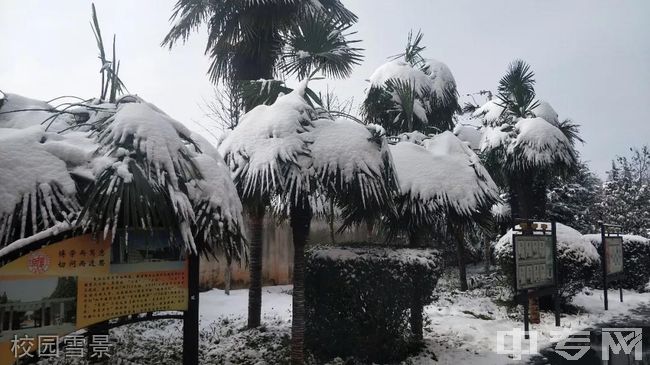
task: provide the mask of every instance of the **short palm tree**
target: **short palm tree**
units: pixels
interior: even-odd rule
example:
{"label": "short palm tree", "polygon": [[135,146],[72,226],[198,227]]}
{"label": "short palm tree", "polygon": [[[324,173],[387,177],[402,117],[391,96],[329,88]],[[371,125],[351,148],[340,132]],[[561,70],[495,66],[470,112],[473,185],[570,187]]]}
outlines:
{"label": "short palm tree", "polygon": [[240,124],[229,134],[220,147],[235,173],[235,180],[241,187],[244,198],[263,196],[276,196],[285,208],[292,228],[294,248],[293,283],[293,307],[291,357],[294,364],[304,364],[304,332],[305,322],[304,293],[305,247],[308,241],[310,224],[314,209],[314,197],[321,196],[332,201],[344,211],[346,224],[352,224],[378,212],[379,208],[390,203],[390,196],[396,189],[390,158],[385,141],[379,131],[370,129],[359,123],[344,119],[333,119],[318,117],[315,110],[306,102],[304,94],[307,84],[303,83],[289,94],[280,97],[271,105],[260,105],[244,115]]}
{"label": "short palm tree", "polygon": [[396,134],[417,130],[427,133],[435,133],[452,129],[454,125],[453,118],[454,113],[460,110],[455,79],[447,66],[443,63],[433,59],[424,58],[421,53],[426,47],[420,45],[423,35],[419,31],[415,37],[410,32],[405,52],[396,56],[390,61],[377,68],[370,78],[370,87],[362,106],[362,111],[366,120],[373,123],[381,125],[391,134]]}
{"label": "short palm tree", "polygon": [[[421,247],[426,244],[423,238],[431,235],[435,232],[442,233],[446,230],[453,236],[456,243],[461,282],[461,290],[467,290],[464,260],[464,240],[463,229],[467,225],[484,220],[489,214],[489,209],[498,197],[496,185],[482,165],[477,155],[451,132],[447,131],[430,138],[419,139],[415,142],[403,141],[390,147],[401,192],[395,198],[396,205],[395,214],[385,214],[385,223],[389,240],[401,234],[407,234],[410,247]],[[416,341],[422,341],[422,304],[418,298],[413,298],[414,303],[411,308],[411,327]]]}

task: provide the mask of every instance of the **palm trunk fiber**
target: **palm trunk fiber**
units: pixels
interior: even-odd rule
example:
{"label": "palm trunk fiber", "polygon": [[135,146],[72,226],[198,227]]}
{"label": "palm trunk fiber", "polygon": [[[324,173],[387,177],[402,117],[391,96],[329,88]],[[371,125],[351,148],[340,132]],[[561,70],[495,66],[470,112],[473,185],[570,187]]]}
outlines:
{"label": "palm trunk fiber", "polygon": [[456,244],[457,262],[459,271],[460,291],[467,291],[468,289],[467,275],[466,270],[465,253],[464,234],[463,230],[461,226],[456,226],[452,228]]}
{"label": "palm trunk fiber", "polygon": [[292,308],[291,355],[291,365],[304,365],[304,343],[305,321],[305,248],[308,242],[308,239],[312,214],[310,206],[305,202],[299,206],[293,207],[290,214],[290,223],[292,229],[294,248],[293,285]]}
{"label": "palm trunk fiber", "polygon": [[261,322],[262,288],[262,257],[263,235],[264,207],[256,207],[249,212],[250,221],[251,237],[250,244],[250,264],[249,268],[250,272],[249,296],[248,307],[248,328],[255,328],[260,326]]}

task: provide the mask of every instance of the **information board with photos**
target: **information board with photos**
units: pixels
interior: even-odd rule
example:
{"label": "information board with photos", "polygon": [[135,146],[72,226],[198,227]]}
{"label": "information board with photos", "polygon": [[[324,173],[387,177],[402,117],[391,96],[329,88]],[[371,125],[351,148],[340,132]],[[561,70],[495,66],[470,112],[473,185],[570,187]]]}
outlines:
{"label": "information board with photos", "polygon": [[517,290],[523,290],[554,285],[554,272],[553,243],[552,236],[548,235],[513,235],[513,241],[515,253],[516,281]]}

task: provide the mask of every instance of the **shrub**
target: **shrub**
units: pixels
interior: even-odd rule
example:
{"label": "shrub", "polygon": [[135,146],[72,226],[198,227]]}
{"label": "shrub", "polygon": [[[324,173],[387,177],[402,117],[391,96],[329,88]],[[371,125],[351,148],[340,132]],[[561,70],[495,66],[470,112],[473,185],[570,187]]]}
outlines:
{"label": "shrub", "polygon": [[410,308],[414,296],[418,296],[423,305],[432,303],[434,289],[441,271],[439,254],[434,250],[395,249],[383,247],[359,246],[335,247],[317,247],[307,251],[307,267],[305,280],[306,344],[315,356],[324,359],[354,357],[362,361],[375,362],[395,361],[405,358],[412,348],[409,324]]}
{"label": "shrub", "polygon": [[[623,235],[623,265],[625,278],[622,282],[622,286],[627,289],[642,290],[646,283],[650,282],[650,239],[635,235]],[[597,248],[599,253],[602,254],[601,241],[601,234],[586,234],[585,237]],[[602,269],[598,272],[596,285],[602,288]]]}
{"label": "shrub", "polygon": [[[600,267],[600,258],[594,246],[576,230],[558,222],[556,227],[557,241],[558,289],[563,304],[567,302],[594,278]],[[497,264],[510,283],[514,281],[513,275],[514,265],[512,246],[512,239],[513,231],[509,230],[495,245],[495,256]]]}

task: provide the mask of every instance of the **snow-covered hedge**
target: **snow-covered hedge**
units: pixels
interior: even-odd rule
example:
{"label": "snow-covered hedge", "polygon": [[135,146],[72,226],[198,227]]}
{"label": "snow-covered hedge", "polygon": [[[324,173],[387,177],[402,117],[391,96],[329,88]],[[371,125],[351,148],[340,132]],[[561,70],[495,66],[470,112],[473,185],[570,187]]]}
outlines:
{"label": "snow-covered hedge", "polygon": [[410,309],[414,296],[418,296],[423,305],[431,303],[434,289],[441,271],[440,258],[436,251],[351,245],[344,247],[317,247],[308,251],[305,281],[306,344],[317,357],[326,358],[355,356],[359,360],[371,362],[376,361],[398,360],[404,358],[411,348],[411,332],[409,327]]}
{"label": "snow-covered hedge", "polygon": [[[623,242],[624,258],[623,262],[625,277],[623,283],[623,287],[627,289],[634,289],[636,290],[643,289],[644,285],[650,281],[650,239],[641,236],[633,235],[623,235]],[[590,240],[593,245],[601,252],[601,234],[588,234],[583,236]],[[600,285],[600,280],[596,283]]]}
{"label": "snow-covered hedge", "polygon": [[[559,290],[563,300],[566,301],[575,295],[597,275],[600,265],[600,258],[596,249],[587,238],[583,237],[581,233],[574,229],[561,223],[557,223],[557,238]],[[496,260],[502,271],[512,282],[512,278],[514,267],[514,263],[512,249],[512,241],[513,231],[511,229],[499,239],[495,246],[495,254]]]}

